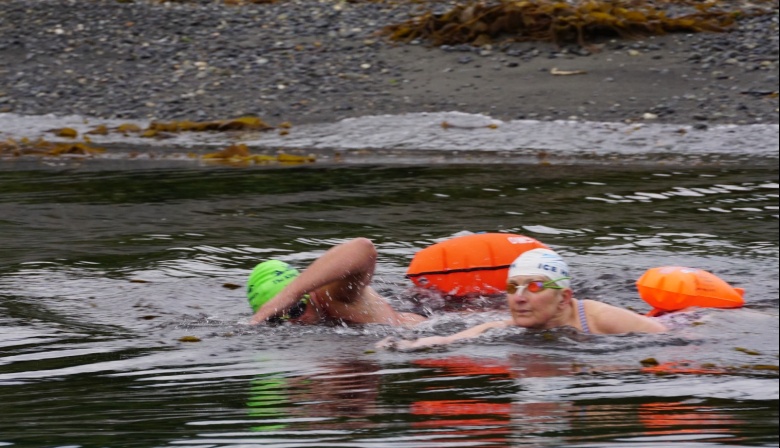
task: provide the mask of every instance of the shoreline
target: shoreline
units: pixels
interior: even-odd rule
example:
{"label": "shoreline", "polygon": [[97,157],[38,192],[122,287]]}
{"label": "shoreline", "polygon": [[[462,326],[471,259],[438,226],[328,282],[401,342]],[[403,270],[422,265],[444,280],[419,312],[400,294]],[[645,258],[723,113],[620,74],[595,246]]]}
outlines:
{"label": "shoreline", "polygon": [[[775,124],[693,126],[656,123],[623,123],[568,120],[523,120],[501,121],[488,116],[453,112],[434,112],[349,118],[333,123],[306,124],[286,129],[163,133],[154,137],[144,137],[141,132],[122,132],[117,129],[128,124],[143,130],[150,122],[90,119],[80,116],[26,116],[0,113],[0,127],[9,142],[29,142],[28,147],[0,144],[0,160],[18,167],[35,160],[45,163],[69,161],[78,164],[91,160],[104,165],[115,166],[122,161],[244,166],[326,165],[383,164],[476,164],[601,165],[685,167],[764,167],[777,165],[780,140],[780,126]],[[58,136],[56,131],[63,128],[75,131],[76,137]],[[59,147],[74,148],[55,155],[46,153]],[[111,129],[103,134],[89,134],[95,128]]]}
{"label": "shoreline", "polygon": [[4,1],[0,25],[0,111],[23,115],[76,114],[97,119],[204,121],[254,115],[274,126],[287,121],[294,126],[334,122],[354,117],[452,111],[486,115],[499,120],[564,120],[627,123],[666,123],[704,128],[722,124],[778,124],[778,28],[777,5],[772,14],[741,20],[731,33],[670,34],[635,40],[616,39],[602,42],[600,51],[591,54],[575,46],[559,48],[547,43],[518,43],[500,47],[438,47],[392,43],[374,33],[386,24],[398,23],[425,7],[409,3],[282,2],[262,5],[229,6],[219,3],[121,3],[102,0],[74,2]]}

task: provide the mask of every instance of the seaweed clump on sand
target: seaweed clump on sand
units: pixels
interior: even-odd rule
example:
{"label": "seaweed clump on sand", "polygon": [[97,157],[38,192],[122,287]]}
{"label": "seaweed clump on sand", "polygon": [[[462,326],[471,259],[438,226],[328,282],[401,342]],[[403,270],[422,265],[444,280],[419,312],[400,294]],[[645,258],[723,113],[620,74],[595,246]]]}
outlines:
{"label": "seaweed clump on sand", "polygon": [[474,1],[456,6],[444,13],[427,12],[403,23],[386,26],[380,32],[393,40],[407,42],[417,39],[426,40],[436,45],[451,45],[466,44],[480,46],[492,43],[498,39],[511,42],[534,41],[548,41],[558,45],[575,42],[587,49],[597,38],[612,37],[633,38],[677,32],[721,32],[729,30],[740,16],[768,13],[761,10],[746,11],[740,9],[722,10],[715,1],[683,0],[660,2],[668,8],[688,11],[674,17],[653,3],[645,0],[589,0],[577,1],[523,0],[515,1],[501,0],[497,1]]}

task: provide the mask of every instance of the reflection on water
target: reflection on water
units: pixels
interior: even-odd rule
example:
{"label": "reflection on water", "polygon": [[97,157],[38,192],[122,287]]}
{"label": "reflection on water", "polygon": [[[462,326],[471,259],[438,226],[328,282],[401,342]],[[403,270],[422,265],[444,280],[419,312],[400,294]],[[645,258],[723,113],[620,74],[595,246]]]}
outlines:
{"label": "reflection on water", "polygon": [[[0,443],[34,446],[310,446],[411,447],[512,446],[547,447],[776,446],[778,442],[778,166],[741,168],[627,167],[495,164],[491,165],[294,167],[282,169],[175,168],[120,171],[81,166],[0,172],[0,395],[5,411],[0,414]],[[496,231],[528,234],[554,247],[569,258],[577,294],[645,312],[649,307],[638,299],[634,282],[649,267],[675,264],[705,269],[746,290],[748,307],[738,310],[708,310],[669,318],[672,334],[586,337],[567,331],[532,333],[516,329],[494,332],[475,341],[423,352],[373,352],[373,343],[388,335],[411,337],[448,333],[504,315],[502,298],[450,301],[412,289],[403,274],[416,250],[465,231]],[[242,285],[256,261],[273,256],[303,267],[333,244],[355,236],[371,237],[380,251],[376,288],[401,309],[429,308],[434,318],[411,331],[374,325],[362,327],[251,327]],[[686,368],[660,375],[641,363],[650,359]]]}

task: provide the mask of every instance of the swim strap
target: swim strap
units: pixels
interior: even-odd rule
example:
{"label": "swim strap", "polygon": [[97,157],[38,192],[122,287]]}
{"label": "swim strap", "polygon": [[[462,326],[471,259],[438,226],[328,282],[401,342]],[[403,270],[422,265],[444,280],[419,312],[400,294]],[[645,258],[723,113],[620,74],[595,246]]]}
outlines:
{"label": "swim strap", "polygon": [[578,300],[578,311],[579,319],[581,324],[582,330],[585,333],[591,333],[587,321],[584,307],[584,303],[582,300]]}

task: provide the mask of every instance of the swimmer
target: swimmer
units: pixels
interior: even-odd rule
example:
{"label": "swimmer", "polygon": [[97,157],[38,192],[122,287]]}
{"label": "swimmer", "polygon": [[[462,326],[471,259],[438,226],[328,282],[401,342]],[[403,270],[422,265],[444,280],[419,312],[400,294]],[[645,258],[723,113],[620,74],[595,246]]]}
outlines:
{"label": "swimmer", "polygon": [[525,252],[512,263],[509,269],[507,283],[507,297],[510,313],[510,319],[484,323],[449,336],[436,336],[410,340],[397,341],[391,337],[378,342],[376,347],[408,349],[451,343],[460,340],[474,338],[491,329],[516,326],[538,330],[543,330],[561,327],[572,327],[584,333],[596,334],[643,333],[658,333],[668,330],[665,326],[653,319],[619,307],[596,301],[575,299],[570,284],[570,275],[568,266],[559,255],[548,249],[539,248]]}
{"label": "swimmer", "polygon": [[254,313],[250,324],[289,322],[301,324],[316,324],[330,321],[359,324],[376,323],[398,326],[412,326],[427,319],[423,316],[412,313],[398,312],[370,286],[377,261],[377,252],[372,242],[365,238],[357,238],[331,248],[301,273],[283,261],[269,260],[258,264],[251,273],[248,282],[248,299]]}

